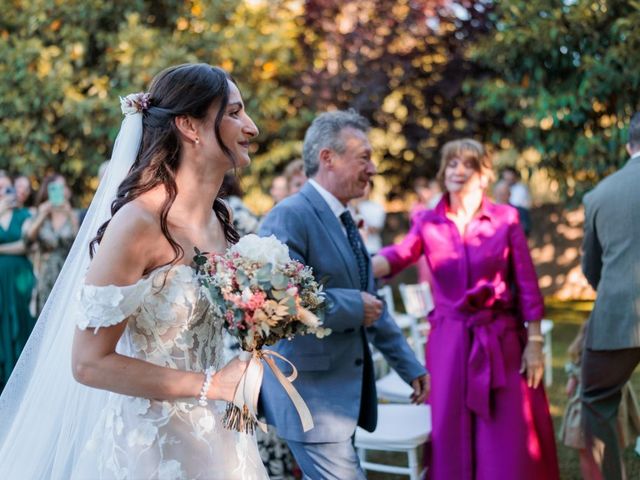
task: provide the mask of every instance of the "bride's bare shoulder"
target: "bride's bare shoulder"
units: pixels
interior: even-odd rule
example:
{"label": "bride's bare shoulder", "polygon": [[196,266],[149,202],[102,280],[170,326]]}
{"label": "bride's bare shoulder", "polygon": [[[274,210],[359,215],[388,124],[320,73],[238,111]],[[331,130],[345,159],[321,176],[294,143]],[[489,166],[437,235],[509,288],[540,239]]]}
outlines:
{"label": "bride's bare shoulder", "polygon": [[136,199],[121,207],[112,218],[105,231],[89,269],[86,282],[97,285],[106,284],[124,285],[133,283],[143,276],[146,270],[157,263],[160,242],[164,239],[160,225],[159,215],[154,207],[147,202]]}
{"label": "bride's bare shoulder", "polygon": [[138,198],[122,206],[113,217],[108,228],[127,231],[144,236],[151,235],[155,235],[161,230],[159,208],[149,201],[142,198]]}

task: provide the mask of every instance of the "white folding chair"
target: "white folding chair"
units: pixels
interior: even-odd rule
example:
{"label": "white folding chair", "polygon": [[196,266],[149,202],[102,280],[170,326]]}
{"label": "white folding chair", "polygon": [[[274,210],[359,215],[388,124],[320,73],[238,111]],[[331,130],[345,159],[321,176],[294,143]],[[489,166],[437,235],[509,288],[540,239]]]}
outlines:
{"label": "white folding chair", "polygon": [[[426,471],[419,465],[418,449],[430,439],[431,429],[431,423],[430,406],[424,405],[379,404],[378,409],[378,421],[376,431],[368,432],[358,427],[355,436],[355,444],[363,470],[382,472],[408,476],[410,480],[420,480]],[[373,461],[367,458],[368,451],[401,452],[407,454],[407,466],[399,466],[381,462],[382,460]]]}
{"label": "white folding chair", "polygon": [[405,311],[409,314],[418,318],[424,318],[434,309],[434,304],[430,286],[427,282],[421,282],[423,283],[411,284],[400,283],[399,288],[400,294],[404,305]]}
{"label": "white folding chair", "polygon": [[417,321],[415,317],[409,314],[404,314],[396,311],[391,286],[386,285],[377,290],[378,295],[384,299],[389,313],[401,329],[411,329],[416,322]]}
{"label": "white folding chair", "polygon": [[411,400],[410,398],[413,391],[412,387],[405,382],[394,370],[390,369],[386,375],[376,381],[376,387],[377,397],[379,401],[389,403],[410,404]]}
{"label": "white folding chair", "polygon": [[399,289],[406,313],[417,319],[411,327],[411,342],[415,353],[419,360],[424,363],[425,359],[424,347],[425,347],[429,331],[429,324],[425,317],[433,310],[434,304],[429,283],[420,283],[416,284],[400,284]]}

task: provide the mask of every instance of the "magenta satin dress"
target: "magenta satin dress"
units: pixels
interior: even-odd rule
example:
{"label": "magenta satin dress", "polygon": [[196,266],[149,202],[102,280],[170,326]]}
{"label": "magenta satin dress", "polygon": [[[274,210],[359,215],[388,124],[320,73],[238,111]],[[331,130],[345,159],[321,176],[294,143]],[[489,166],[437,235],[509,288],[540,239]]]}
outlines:
{"label": "magenta satin dress", "polygon": [[424,253],[431,271],[435,309],[430,316],[431,328],[427,351],[427,366],[431,375],[432,440],[427,462],[429,480],[559,480],[554,431],[543,386],[533,389],[527,387],[525,378],[519,371],[526,335],[523,322],[541,320],[544,309],[536,275],[516,209],[484,200],[479,213],[469,224],[463,238],[446,215],[449,200],[446,194],[435,209],[418,214],[410,231],[400,244],[384,248],[380,253],[390,262],[392,275],[414,262]]}

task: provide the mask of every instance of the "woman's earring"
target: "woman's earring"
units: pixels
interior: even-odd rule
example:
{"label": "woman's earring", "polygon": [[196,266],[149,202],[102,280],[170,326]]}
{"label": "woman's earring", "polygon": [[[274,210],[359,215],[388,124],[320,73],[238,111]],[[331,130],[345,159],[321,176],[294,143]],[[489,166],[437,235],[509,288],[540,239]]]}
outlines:
{"label": "woman's earring", "polygon": [[198,145],[199,143],[199,137],[196,137],[195,140],[195,144]]}

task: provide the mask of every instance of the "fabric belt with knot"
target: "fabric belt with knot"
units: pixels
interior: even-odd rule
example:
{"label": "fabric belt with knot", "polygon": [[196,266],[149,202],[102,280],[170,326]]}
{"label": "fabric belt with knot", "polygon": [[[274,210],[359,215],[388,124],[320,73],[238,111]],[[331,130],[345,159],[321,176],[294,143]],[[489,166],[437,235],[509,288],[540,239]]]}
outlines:
{"label": "fabric belt with knot", "polygon": [[434,316],[440,320],[451,319],[463,322],[473,335],[467,358],[466,379],[466,404],[468,408],[477,414],[487,419],[491,418],[491,404],[492,390],[506,386],[506,378],[505,361],[501,345],[501,340],[506,330],[512,330],[516,328],[516,321],[511,312],[489,308],[473,309],[464,300],[455,305],[438,304]]}

